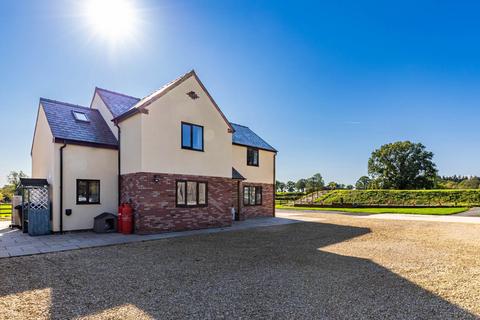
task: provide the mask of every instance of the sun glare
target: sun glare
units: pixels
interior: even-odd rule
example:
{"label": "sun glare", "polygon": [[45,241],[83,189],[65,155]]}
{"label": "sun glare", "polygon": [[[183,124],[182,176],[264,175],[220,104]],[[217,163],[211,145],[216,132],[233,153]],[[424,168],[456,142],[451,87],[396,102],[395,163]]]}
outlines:
{"label": "sun glare", "polygon": [[93,33],[98,36],[111,43],[124,42],[130,38],[134,37],[137,30],[139,19],[133,0],[90,0],[85,1],[86,7],[85,7],[87,22]]}

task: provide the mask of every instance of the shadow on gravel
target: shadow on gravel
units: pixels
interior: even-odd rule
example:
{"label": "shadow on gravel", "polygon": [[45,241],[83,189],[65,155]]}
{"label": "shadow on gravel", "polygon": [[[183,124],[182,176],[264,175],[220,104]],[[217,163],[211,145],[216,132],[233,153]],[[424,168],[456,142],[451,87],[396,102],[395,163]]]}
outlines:
{"label": "shadow on gravel", "polygon": [[133,316],[131,307],[122,310],[121,306],[132,305],[144,315],[157,319],[170,318],[207,318],[342,319],[383,318],[394,319],[477,319],[475,315],[429,292],[400,276],[369,260],[323,252],[322,247],[341,242],[370,233],[370,229],[320,223],[298,223],[288,225],[217,234],[170,239],[119,246],[98,248],[0,260],[0,273],[5,276],[0,283],[0,304],[7,315],[18,316],[19,310],[35,308],[35,303],[41,303],[40,299],[16,305],[12,312],[9,302],[18,293],[28,293],[32,290],[49,288],[51,300],[47,317],[61,319],[108,313],[112,319]]}

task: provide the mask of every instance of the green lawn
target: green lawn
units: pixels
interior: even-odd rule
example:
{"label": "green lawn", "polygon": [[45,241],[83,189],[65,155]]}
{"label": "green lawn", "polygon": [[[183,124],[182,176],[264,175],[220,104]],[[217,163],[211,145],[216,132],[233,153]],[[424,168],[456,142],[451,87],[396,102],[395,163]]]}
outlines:
{"label": "green lawn", "polygon": [[468,210],[469,208],[465,207],[447,208],[328,208],[296,207],[277,205],[276,208],[279,209],[302,210],[330,211],[336,211],[358,213],[368,213],[375,214],[388,213],[411,214],[436,215],[449,215],[463,212]]}
{"label": "green lawn", "polygon": [[11,204],[0,204],[0,220],[10,219],[11,215],[12,208]]}

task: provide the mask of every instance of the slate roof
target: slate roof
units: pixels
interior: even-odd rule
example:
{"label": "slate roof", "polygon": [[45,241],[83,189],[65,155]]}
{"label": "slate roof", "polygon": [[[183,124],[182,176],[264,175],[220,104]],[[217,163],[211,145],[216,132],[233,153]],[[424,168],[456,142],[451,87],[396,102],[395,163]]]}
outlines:
{"label": "slate roof", "polygon": [[95,90],[97,92],[112,114],[114,119],[130,109],[142,99],[134,97],[115,92],[97,87]]}
{"label": "slate roof", "polygon": [[232,136],[232,140],[233,144],[245,145],[246,146],[254,147],[270,151],[276,152],[278,151],[261,138],[249,128],[245,126],[237,124],[231,123],[232,126],[235,131]]}
{"label": "slate roof", "polygon": [[[40,98],[40,104],[45,112],[52,134],[55,138],[81,142],[91,143],[101,145],[118,146],[117,140],[98,110],[48,99]],[[85,113],[90,122],[77,121],[73,115],[73,111]]]}
{"label": "slate roof", "polygon": [[241,175],[236,169],[232,167],[232,179],[245,180],[246,178]]}

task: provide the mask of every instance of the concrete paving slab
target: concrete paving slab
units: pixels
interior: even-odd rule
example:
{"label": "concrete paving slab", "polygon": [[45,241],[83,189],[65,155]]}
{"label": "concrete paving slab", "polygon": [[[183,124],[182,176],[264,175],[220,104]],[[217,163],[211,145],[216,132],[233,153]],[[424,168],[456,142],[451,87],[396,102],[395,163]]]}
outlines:
{"label": "concrete paving slab", "polygon": [[105,246],[163,239],[178,237],[186,237],[194,235],[207,234],[243,230],[251,228],[265,227],[300,222],[295,219],[273,218],[258,218],[240,222],[234,222],[231,227],[208,229],[166,233],[145,235],[125,235],[117,233],[103,234],[99,234],[91,232],[85,232],[71,233],[60,235],[49,235],[32,237],[18,229],[8,229],[9,221],[0,221],[0,258],[4,258],[20,256],[80,249],[84,248]]}

